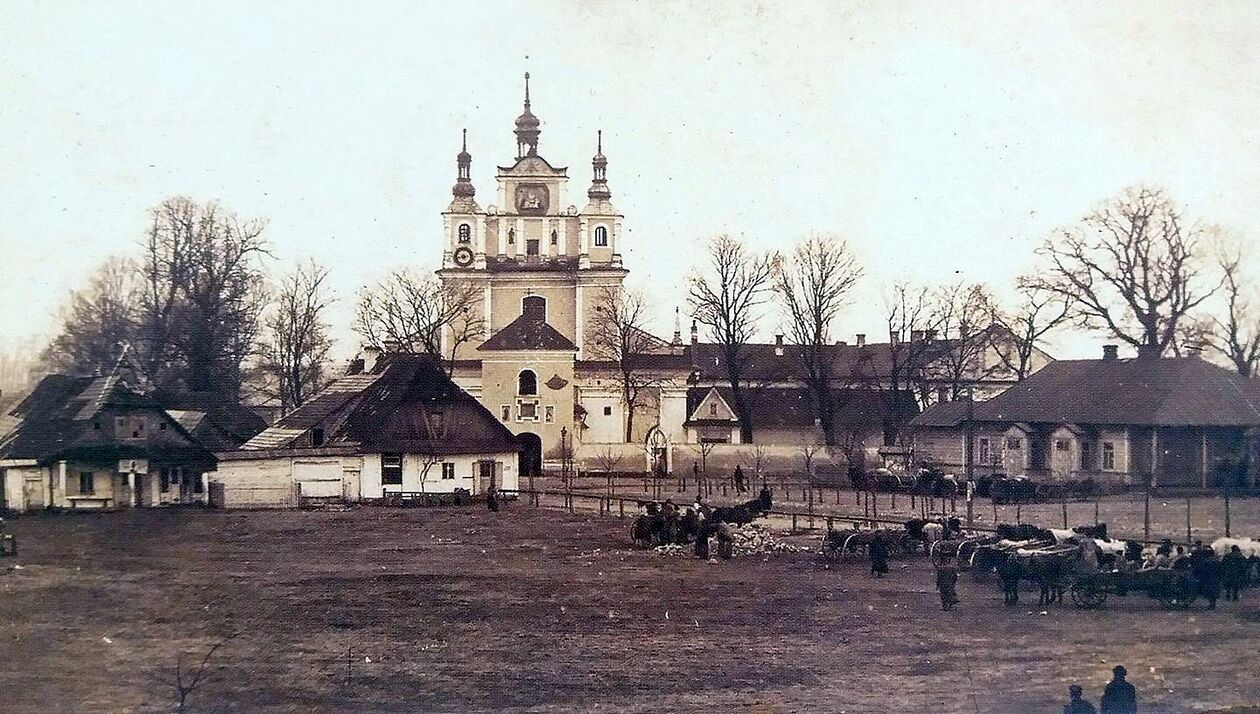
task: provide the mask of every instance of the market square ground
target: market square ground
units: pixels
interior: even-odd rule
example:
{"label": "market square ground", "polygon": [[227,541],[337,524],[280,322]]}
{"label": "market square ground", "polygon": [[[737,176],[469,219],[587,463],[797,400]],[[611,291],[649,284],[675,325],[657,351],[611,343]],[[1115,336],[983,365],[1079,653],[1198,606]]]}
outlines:
{"label": "market square ground", "polygon": [[175,690],[163,683],[181,650],[194,665],[213,643],[234,632],[211,662],[212,676],[188,698],[192,711],[514,711],[1003,712],[1056,711],[1075,681],[1095,700],[1115,662],[1127,664],[1144,712],[1205,710],[1260,703],[1260,681],[1253,676],[1260,593],[1215,611],[1168,612],[1142,596],[1112,599],[1105,610],[1003,608],[997,586],[962,580],[960,609],[941,613],[924,559],[896,562],[890,577],[873,582],[857,561],[824,570],[810,553],[749,557],[716,564],[631,550],[626,520],[510,505],[496,517],[481,509],[400,509],[363,507],[341,512],[221,512],[184,509],[21,517],[9,522],[21,546],[20,568],[0,576],[0,708],[11,711],[171,711]]}

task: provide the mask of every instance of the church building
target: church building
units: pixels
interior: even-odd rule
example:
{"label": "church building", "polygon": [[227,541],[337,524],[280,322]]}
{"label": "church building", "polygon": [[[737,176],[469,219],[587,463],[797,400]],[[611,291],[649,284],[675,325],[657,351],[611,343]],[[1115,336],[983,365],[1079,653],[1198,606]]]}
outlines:
{"label": "church building", "polygon": [[[571,192],[567,167],[553,165],[538,152],[542,124],[532,111],[527,73],[523,113],[515,121],[516,156],[507,166],[498,166],[496,194],[484,208],[477,200],[470,176],[471,159],[466,142],[457,157],[458,172],[451,203],[443,214],[444,248],[439,275],[444,284],[476,289],[479,299],[462,324],[446,328],[442,353],[454,357],[453,379],[518,435],[524,452],[523,469],[539,469],[542,459],[557,461],[583,441],[624,442],[625,410],[615,364],[594,341],[593,330],[601,297],[620,290],[626,274],[620,251],[623,217],[612,204],[601,134],[596,136],[591,182],[584,198]],[[669,440],[682,442],[689,363],[676,337],[674,346],[661,340],[655,366],[662,371],[664,385],[653,388],[651,413],[634,414],[643,428],[633,435],[638,443],[657,422],[675,425]],[[661,419],[661,414],[675,411],[674,419]]]}

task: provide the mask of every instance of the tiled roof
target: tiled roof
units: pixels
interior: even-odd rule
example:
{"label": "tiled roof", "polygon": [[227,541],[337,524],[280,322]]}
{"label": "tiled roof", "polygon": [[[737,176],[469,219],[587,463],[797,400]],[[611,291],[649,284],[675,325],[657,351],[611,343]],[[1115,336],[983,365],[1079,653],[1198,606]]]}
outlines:
{"label": "tiled roof", "polygon": [[1242,377],[1235,372],[1196,358],[1168,359],[1146,359],[1057,360],[994,398],[975,404],[974,418],[981,421],[1101,425],[1175,426],[1260,426],[1260,382]]}
{"label": "tiled roof", "polygon": [[[836,423],[847,425],[877,425],[886,419],[904,420],[919,412],[912,393],[904,391],[893,393],[875,389],[838,389],[833,391],[836,408]],[[795,428],[815,425],[816,412],[810,391],[803,388],[775,388],[748,389],[746,400],[751,410],[754,428]],[[692,387],[687,391],[687,413],[689,418],[713,387]],[[728,387],[715,387],[728,405],[734,406],[733,394]],[[707,418],[690,423],[711,422]]]}
{"label": "tiled roof", "polygon": [[983,405],[977,418],[1003,421],[1180,426],[1243,426],[1260,425],[1260,392],[1255,381],[1246,379],[1234,372],[1196,358],[1181,359],[1134,359],[1061,361],[1048,366]]}

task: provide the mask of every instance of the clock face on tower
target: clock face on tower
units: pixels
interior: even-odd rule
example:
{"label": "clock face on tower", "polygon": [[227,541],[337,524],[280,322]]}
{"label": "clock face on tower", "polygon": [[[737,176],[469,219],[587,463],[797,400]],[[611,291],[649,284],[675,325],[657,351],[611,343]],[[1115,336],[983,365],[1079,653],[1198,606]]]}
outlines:
{"label": "clock face on tower", "polygon": [[517,186],[515,193],[515,203],[518,213],[527,214],[545,214],[549,204],[549,193],[547,187],[542,184],[522,184]]}
{"label": "clock face on tower", "polygon": [[462,267],[466,267],[472,264],[474,257],[473,253],[467,246],[461,246],[454,252],[453,257],[456,264]]}

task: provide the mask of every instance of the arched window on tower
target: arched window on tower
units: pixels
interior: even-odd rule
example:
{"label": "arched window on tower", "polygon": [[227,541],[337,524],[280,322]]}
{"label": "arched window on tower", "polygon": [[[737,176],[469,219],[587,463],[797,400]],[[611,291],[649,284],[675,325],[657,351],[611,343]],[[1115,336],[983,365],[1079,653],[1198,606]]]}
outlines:
{"label": "arched window on tower", "polygon": [[595,230],[595,245],[598,247],[604,247],[608,246],[608,234],[606,226],[598,226]]}
{"label": "arched window on tower", "polygon": [[536,396],[538,392],[537,381],[537,377],[534,371],[526,369],[521,371],[518,376],[518,395],[523,396]]}
{"label": "arched window on tower", "polygon": [[468,243],[471,239],[471,226],[465,223],[458,226],[458,239],[460,243]]}

